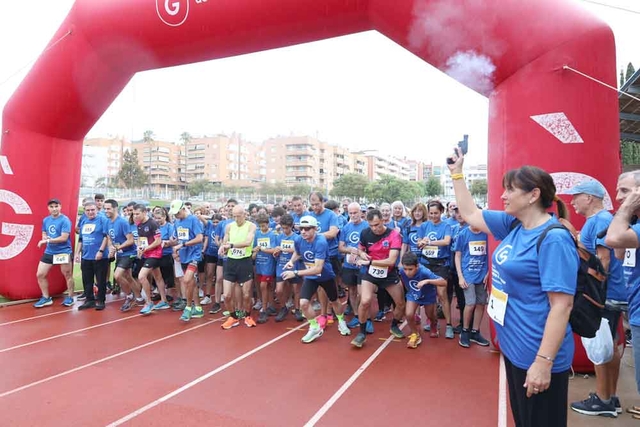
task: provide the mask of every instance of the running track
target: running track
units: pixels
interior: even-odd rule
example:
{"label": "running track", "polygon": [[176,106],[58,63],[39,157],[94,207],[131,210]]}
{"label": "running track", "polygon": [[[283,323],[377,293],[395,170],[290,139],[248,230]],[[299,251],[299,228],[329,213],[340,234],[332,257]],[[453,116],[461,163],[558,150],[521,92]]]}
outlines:
{"label": "running track", "polygon": [[307,327],[292,319],[276,324],[271,317],[267,324],[249,330],[242,325],[229,331],[222,331],[220,315],[208,315],[185,324],[178,320],[179,313],[164,311],[143,318],[135,312],[119,313],[120,301],[109,302],[103,312],[70,310],[58,305],[61,300],[55,299],[56,305],[35,311],[29,304],[0,308],[0,412],[3,426],[150,426],[189,425],[236,426],[338,426],[449,425],[506,427],[512,425],[505,400],[500,400],[500,357],[486,348],[463,349],[453,340],[423,338],[423,344],[416,350],[406,349],[406,340],[392,340],[388,333],[389,321],[375,324],[376,330],[361,351],[350,347],[350,337],[340,336],[335,325],[329,326],[320,340],[308,345],[299,343]]}

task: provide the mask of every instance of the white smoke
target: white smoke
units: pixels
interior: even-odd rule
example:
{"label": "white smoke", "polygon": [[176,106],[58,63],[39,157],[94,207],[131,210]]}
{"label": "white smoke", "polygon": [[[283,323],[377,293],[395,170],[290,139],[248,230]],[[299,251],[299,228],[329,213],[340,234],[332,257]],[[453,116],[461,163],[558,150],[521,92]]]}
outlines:
{"label": "white smoke", "polygon": [[487,96],[493,91],[494,87],[493,75],[496,69],[496,67],[491,59],[487,55],[479,54],[477,52],[469,50],[464,52],[458,52],[446,60],[446,68],[443,70],[446,74],[462,84],[486,96]]}

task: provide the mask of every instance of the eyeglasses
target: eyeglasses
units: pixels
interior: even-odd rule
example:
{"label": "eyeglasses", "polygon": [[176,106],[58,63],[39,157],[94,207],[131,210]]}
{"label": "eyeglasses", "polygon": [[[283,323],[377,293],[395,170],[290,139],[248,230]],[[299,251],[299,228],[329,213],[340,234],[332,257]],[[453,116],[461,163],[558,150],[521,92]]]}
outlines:
{"label": "eyeglasses", "polygon": [[303,231],[308,231],[312,229],[314,227],[300,227],[300,230]]}

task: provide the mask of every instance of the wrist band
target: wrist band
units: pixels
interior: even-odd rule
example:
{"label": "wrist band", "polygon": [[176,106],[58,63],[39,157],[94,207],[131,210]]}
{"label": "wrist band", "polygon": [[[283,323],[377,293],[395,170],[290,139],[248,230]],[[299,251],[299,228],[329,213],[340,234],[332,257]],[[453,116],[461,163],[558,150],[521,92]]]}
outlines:
{"label": "wrist band", "polygon": [[464,177],[463,173],[456,173],[451,175],[452,180],[460,180],[464,179]]}
{"label": "wrist band", "polygon": [[553,363],[554,359],[550,357],[539,354],[536,355],[536,356],[546,360],[552,363]]}

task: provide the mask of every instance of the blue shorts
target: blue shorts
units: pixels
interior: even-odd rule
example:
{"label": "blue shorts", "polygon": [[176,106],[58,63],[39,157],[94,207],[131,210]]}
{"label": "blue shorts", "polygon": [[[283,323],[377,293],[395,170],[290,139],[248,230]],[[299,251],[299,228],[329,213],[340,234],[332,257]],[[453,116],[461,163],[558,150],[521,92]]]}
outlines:
{"label": "blue shorts", "polygon": [[431,285],[424,285],[419,291],[405,288],[407,301],[416,303],[420,305],[428,305],[435,304],[437,295],[436,287]]}

